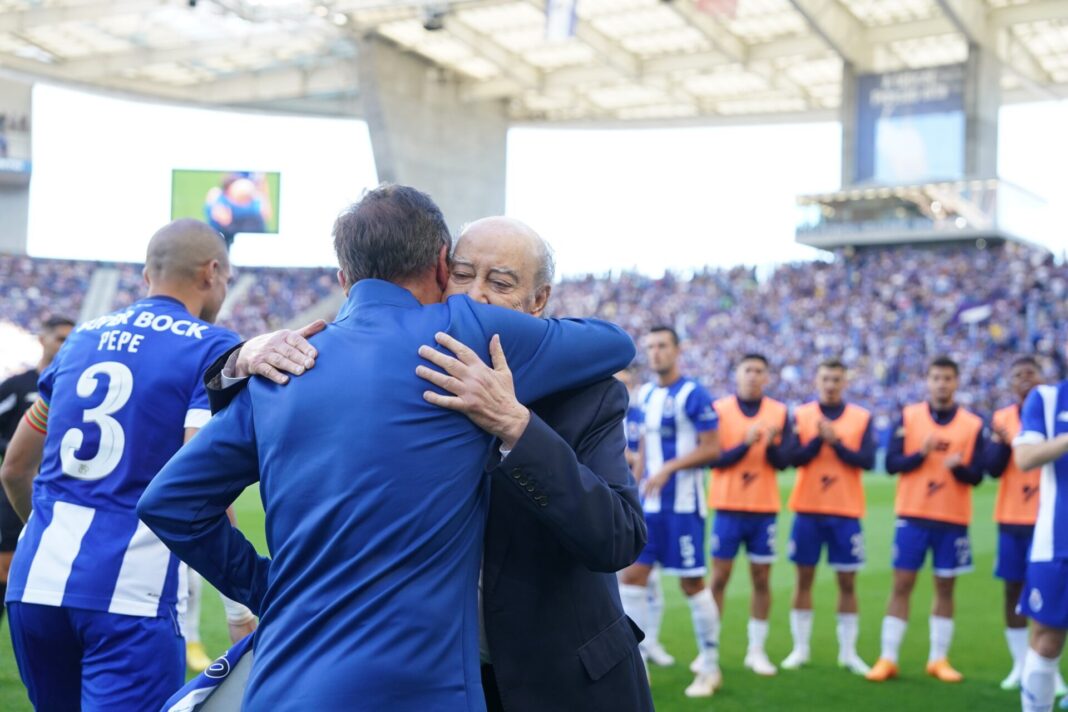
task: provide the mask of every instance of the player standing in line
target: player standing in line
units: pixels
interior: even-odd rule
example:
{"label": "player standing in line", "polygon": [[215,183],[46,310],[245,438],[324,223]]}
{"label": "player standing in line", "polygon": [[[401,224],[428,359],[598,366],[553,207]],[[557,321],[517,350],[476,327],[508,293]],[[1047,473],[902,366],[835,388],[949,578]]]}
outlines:
{"label": "player standing in line", "polygon": [[775,559],[776,520],[780,505],[776,471],[789,467],[791,460],[790,442],[792,438],[786,405],[765,395],[764,390],[769,380],[769,365],[765,356],[756,353],[744,355],[735,370],[737,394],[717,400],[714,406],[719,418],[722,453],[713,466],[709,505],[716,510],[711,549],[713,560],[713,593],[717,607],[723,611],[725,589],[731,577],[734,559],[743,543],[748,554],[752,584],[751,615],[748,625],[748,646],[744,665],[760,675],[769,676],[777,673],[765,650],[771,601],[769,582],[771,564]]}
{"label": "player standing in line", "polygon": [[[687,697],[709,697],[722,683],[718,654],[719,614],[703,579],[706,569],[704,558],[705,509],[702,467],[718,455],[717,419],[709,393],[693,379],[682,376],[679,369],[680,348],[677,333],[671,327],[657,326],[647,335],[645,345],[649,366],[657,375],[657,380],[642,387],[638,399],[644,414],[644,433],[641,445],[640,479],[643,492],[643,508],[648,529],[648,543],[635,563],[621,572],[621,595],[625,612],[644,631],[650,626],[648,581],[654,564],[660,563],[665,573],[676,574],[690,608],[699,653],[704,661],[693,682],[684,690]],[[650,654],[643,647],[643,657]]]}
{"label": "player standing in line", "polygon": [[[1022,356],[1012,362],[1009,376],[1010,386],[1018,401],[995,412],[991,424],[992,435],[984,455],[987,473],[1000,480],[994,515],[999,528],[998,551],[995,575],[1005,582],[1005,635],[1014,666],[1001,685],[1003,690],[1019,689],[1024,660],[1028,645],[1027,618],[1016,611],[1026,576],[1028,557],[1039,507],[1039,468],[1022,472],[1012,460],[1012,442],[1020,434],[1022,405],[1030,392],[1042,382],[1040,365],[1033,356]],[[1059,694],[1063,694],[1064,682],[1058,673],[1057,684]]]}
{"label": "player standing in line", "polygon": [[896,426],[887,457],[887,473],[900,475],[895,503],[894,574],[892,593],[882,625],[881,656],[866,678],[877,683],[898,676],[898,652],[907,626],[911,594],[928,550],[932,551],[935,593],[930,621],[930,648],[926,674],[944,682],[960,682],[964,677],[947,661],[954,630],[954,586],[957,575],[973,570],[968,528],[972,511],[972,488],[982,481],[983,420],[954,402],[959,380],[959,365],[947,356],[932,360],[926,375],[927,401],[906,406]]}
{"label": "player standing in line", "polygon": [[163,465],[211,417],[201,376],[211,362],[238,341],[235,334],[212,325],[226,294],[230,268],[223,240],[207,224],[181,219],[160,229],[149,242],[145,273],[149,296],[125,309],[79,325],[39,381],[40,396],[18,427],[0,473],[5,491],[20,517],[29,521],[12,563],[7,599],[14,653],[31,701],[38,710],[157,710],[184,678],[184,647],[178,620],[184,606],[185,568],[138,518],[134,508],[142,492]]}
{"label": "player standing in line", "polygon": [[839,591],[837,612],[838,664],[856,674],[865,675],[870,670],[857,653],[858,607],[855,585],[856,573],[863,565],[865,557],[861,520],[865,507],[862,474],[874,466],[876,450],[870,411],[842,399],[847,382],[847,368],[839,359],[828,359],[818,366],[816,380],[818,400],[801,405],[794,414],[798,444],[792,462],[798,469],[797,479],[788,506],[795,513],[790,544],[790,559],[797,565],[797,582],[790,617],[794,648],[781,666],[788,670],[797,669],[809,661],[813,614],[812,588],[822,548],[826,543],[829,563],[836,573]]}
{"label": "player standing in line", "polygon": [[1055,386],[1037,385],[1026,399],[1021,410],[1021,432],[1013,442],[1015,465],[1024,472],[1040,467],[1039,505],[1024,588],[1020,603],[1022,612],[1033,621],[1030,645],[1025,656],[1021,680],[1021,701],[1023,712],[1049,712],[1053,706],[1059,662],[1068,629],[1068,540],[1068,404],[1068,380]]}
{"label": "player standing in line", "polygon": [[[35,368],[11,377],[0,384],[0,461],[4,458],[9,443],[22,417],[37,398],[37,382],[41,374],[51,362],[75,325],[73,321],[64,317],[52,317],[45,322],[38,338],[42,348],[42,357]],[[6,497],[0,497],[0,602],[5,595],[10,565],[16,544],[23,527],[23,523]],[[4,607],[0,604],[0,619],[4,612]]]}
{"label": "player standing in line", "polygon": [[[659,641],[659,634],[664,608],[664,597],[659,568],[655,566],[650,571],[647,584],[648,594],[648,609],[647,628],[644,629],[645,637],[641,644],[642,649],[647,661],[662,667],[674,666],[675,660]],[[625,419],[627,446],[626,456],[628,464],[640,483],[641,442],[644,432],[644,414],[638,399],[636,377],[634,369],[627,369],[615,375],[626,386],[631,399]]]}

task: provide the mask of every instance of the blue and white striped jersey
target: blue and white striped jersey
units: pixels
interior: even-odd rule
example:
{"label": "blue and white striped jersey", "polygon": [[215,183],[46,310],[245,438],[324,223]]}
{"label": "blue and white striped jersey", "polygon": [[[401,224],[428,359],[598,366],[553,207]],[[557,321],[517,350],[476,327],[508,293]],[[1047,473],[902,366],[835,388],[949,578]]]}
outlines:
{"label": "blue and white striped jersey", "polygon": [[161,295],[139,300],[128,308],[79,325],[39,381],[40,407],[47,410],[47,430],[40,472],[34,481],[33,508],[12,563],[6,600],[46,605],[74,607],[148,617],[165,616],[184,596],[184,567],[137,517],[134,507],[148,483],[183,444],[185,428],[203,426],[211,416],[202,377],[210,363],[238,342],[235,334],[191,316],[178,300]]}
{"label": "blue and white striped jersey", "polygon": [[[653,476],[668,461],[690,453],[697,447],[699,433],[714,430],[718,427],[718,416],[715,412],[710,394],[694,379],[682,377],[670,386],[660,387],[653,383],[645,384],[639,392],[638,400],[644,416],[643,434],[645,449],[644,477]],[[703,479],[703,467],[677,471],[658,495],[644,497],[643,507],[646,512],[707,513]]]}
{"label": "blue and white striped jersey", "polygon": [[[1039,493],[1039,508],[1031,550],[1031,561],[1041,562],[1068,559],[1068,454],[1044,466],[1041,471]],[[1040,443],[1068,433],[1068,380],[1056,385],[1039,385],[1028,395],[1021,412],[1021,432],[1014,441],[1014,445]]]}

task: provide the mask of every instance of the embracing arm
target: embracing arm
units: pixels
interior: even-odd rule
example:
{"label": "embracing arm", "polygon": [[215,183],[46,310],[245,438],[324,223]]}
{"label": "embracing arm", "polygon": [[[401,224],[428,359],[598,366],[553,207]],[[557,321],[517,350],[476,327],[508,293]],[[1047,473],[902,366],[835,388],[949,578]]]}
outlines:
{"label": "embracing arm", "polygon": [[496,487],[513,487],[517,496],[557,537],[562,545],[591,571],[614,572],[632,564],[646,543],[647,532],[636,488],[624,456],[626,445],[625,433],[621,425],[627,406],[626,388],[615,381],[605,392],[580,443],[574,449],[535,414],[511,451],[493,472]]}
{"label": "embracing arm", "polygon": [[233,527],[227,515],[227,509],[246,487],[258,480],[258,464],[250,396],[244,389],[223,412],[216,416],[168,462],[147,487],[137,506],[138,516],[177,556],[199,572],[224,595],[246,605],[258,614],[266,589],[269,560],[260,556],[239,530]]}

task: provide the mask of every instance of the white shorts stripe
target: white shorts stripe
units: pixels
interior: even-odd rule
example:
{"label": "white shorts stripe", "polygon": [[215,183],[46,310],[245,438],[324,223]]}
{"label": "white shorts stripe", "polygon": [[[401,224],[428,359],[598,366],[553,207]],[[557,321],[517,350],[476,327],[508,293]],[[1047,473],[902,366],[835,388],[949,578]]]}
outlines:
{"label": "white shorts stripe", "polygon": [[135,532],[126,550],[108,611],[117,614],[153,617],[157,615],[160,600],[166,579],[171,555],[168,549],[144,523],[139,521]]}
{"label": "white shorts stripe", "polygon": [[79,553],[83,539],[93,520],[95,509],[57,500],[53,505],[52,520],[42,533],[40,542],[31,563],[21,601],[27,603],[55,606],[62,605],[66,585],[71,573],[73,563]]}

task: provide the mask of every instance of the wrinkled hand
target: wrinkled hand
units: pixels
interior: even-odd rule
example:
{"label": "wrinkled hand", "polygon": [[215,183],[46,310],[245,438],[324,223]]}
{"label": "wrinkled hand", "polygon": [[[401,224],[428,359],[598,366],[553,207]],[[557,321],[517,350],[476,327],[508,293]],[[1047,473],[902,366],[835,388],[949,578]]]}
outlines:
{"label": "wrinkled hand", "polygon": [[826,443],[833,446],[839,442],[839,439],[833,428],[832,424],[829,420],[824,420],[819,423],[819,434],[821,439]]}
{"label": "wrinkled hand", "polygon": [[752,445],[760,440],[764,433],[764,429],[762,425],[758,423],[754,423],[747,431],[744,439],[745,445]]}
{"label": "wrinkled hand", "polygon": [[963,456],[959,453],[950,453],[943,461],[945,467],[951,470],[959,466],[963,463]]}
{"label": "wrinkled hand", "polygon": [[454,353],[455,359],[429,346],[421,346],[418,355],[442,369],[444,373],[422,365],[417,367],[416,374],[423,379],[454,395],[446,396],[427,389],[423,395],[425,401],[438,406],[464,413],[480,428],[500,439],[505,449],[512,449],[525,430],[530,418],[529,410],[516,400],[513,379],[498,336],[494,335],[489,344],[492,367],[487,366],[473,350],[447,334],[440,332],[435,335],[436,342]]}
{"label": "wrinkled hand", "polygon": [[255,337],[244,344],[238,351],[231,355],[223,371],[227,377],[244,378],[254,375],[260,375],[280,385],[286,384],[290,378],[286,374],[300,375],[314,366],[318,351],[306,340],[326,328],[325,320],[317,320],[295,331],[285,329]]}
{"label": "wrinkled hand", "polygon": [[645,496],[655,496],[664,488],[672,475],[674,474],[674,470],[664,465],[657,473],[646,480],[643,489]]}
{"label": "wrinkled hand", "polygon": [[241,624],[228,624],[229,634],[231,643],[235,644],[253,632],[257,626],[257,622],[254,617],[251,621]]}

